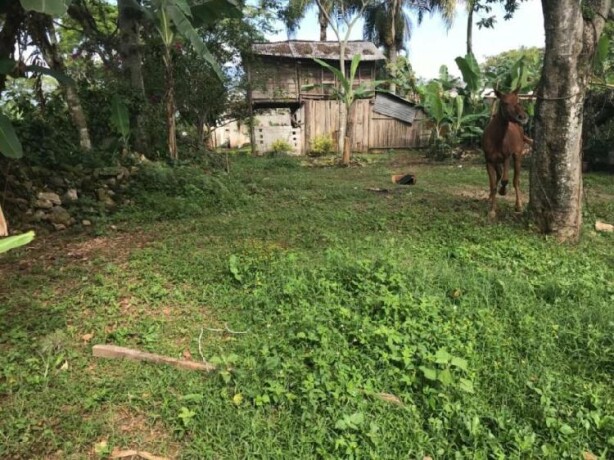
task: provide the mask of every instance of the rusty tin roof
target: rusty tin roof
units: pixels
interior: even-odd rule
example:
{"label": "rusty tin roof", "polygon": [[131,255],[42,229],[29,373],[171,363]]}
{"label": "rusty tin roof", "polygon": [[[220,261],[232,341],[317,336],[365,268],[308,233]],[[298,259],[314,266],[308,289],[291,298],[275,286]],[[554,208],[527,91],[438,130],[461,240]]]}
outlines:
{"label": "rusty tin roof", "polygon": [[[305,59],[318,58],[324,60],[339,60],[339,46],[338,42],[330,41],[325,42],[319,41],[309,41],[291,40],[287,41],[260,43],[256,43],[252,45],[252,49],[255,55],[266,56],[285,57],[297,59]],[[378,61],[385,60],[385,56],[373,43],[366,41],[348,41],[346,51],[346,57],[349,61],[356,54],[362,55],[362,61]]]}

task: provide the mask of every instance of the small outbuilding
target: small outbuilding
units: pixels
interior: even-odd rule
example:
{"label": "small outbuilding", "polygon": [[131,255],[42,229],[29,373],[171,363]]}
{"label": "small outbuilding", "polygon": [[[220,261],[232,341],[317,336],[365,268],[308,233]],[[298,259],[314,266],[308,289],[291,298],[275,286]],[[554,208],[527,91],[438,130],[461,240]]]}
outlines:
{"label": "small outbuilding", "polygon": [[[338,83],[336,76],[313,60],[317,58],[339,68],[339,44],[335,42],[289,41],[253,44],[252,49],[254,58],[247,67],[249,84],[249,103],[254,115],[254,127],[250,137],[256,152],[263,153],[269,151],[276,140],[283,139],[293,147],[295,154],[304,154],[310,151],[313,140],[320,136],[329,136],[337,143],[340,104],[325,85],[334,85]],[[370,98],[356,100],[348,124],[354,152],[367,152],[371,150],[396,149],[422,147],[427,144],[430,133],[425,112],[412,102],[389,92],[377,92]],[[365,41],[349,41],[346,51],[346,74],[349,74],[350,61],[356,53],[362,56],[356,75],[354,86],[375,81],[379,72],[385,64],[385,56],[373,43]]]}

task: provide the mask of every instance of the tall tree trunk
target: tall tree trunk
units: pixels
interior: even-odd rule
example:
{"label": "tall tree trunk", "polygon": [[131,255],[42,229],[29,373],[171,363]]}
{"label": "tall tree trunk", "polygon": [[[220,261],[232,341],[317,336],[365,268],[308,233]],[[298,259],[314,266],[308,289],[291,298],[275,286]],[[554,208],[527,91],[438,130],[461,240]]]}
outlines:
{"label": "tall tree trunk", "polygon": [[579,238],[581,226],[582,185],[581,161],[583,113],[583,103],[591,68],[592,58],[610,8],[612,0],[599,0],[580,2],[576,0],[542,0],[546,40],[541,83],[538,91],[535,124],[535,137],[533,163],[530,178],[530,208],[533,219],[542,232],[554,234],[560,241],[575,241]]}
{"label": "tall tree trunk", "polygon": [[[394,65],[398,55],[396,36],[397,33],[396,28],[396,22],[398,13],[399,13],[400,4],[399,0],[391,0],[390,11],[391,12],[390,16],[391,20],[390,26],[390,40],[388,48],[388,59],[390,65]],[[392,82],[389,85],[389,89],[391,93],[396,93],[396,84]]]}
{"label": "tall tree trunk", "polygon": [[326,41],[327,39],[327,35],[328,21],[325,14],[320,10],[319,9],[318,15],[318,19],[320,30],[320,41]]}
{"label": "tall tree trunk", "polygon": [[176,135],[176,106],[175,101],[174,78],[172,63],[172,58],[169,47],[165,47],[164,61],[165,69],[165,96],[166,104],[168,148],[170,158],[174,160],[178,160],[178,155]]}
{"label": "tall tree trunk", "polygon": [[467,30],[466,39],[467,55],[473,54],[472,42],[473,32],[473,24],[474,6],[475,0],[468,0],[468,9]]}
{"label": "tall tree trunk", "polygon": [[201,114],[197,116],[196,128],[197,132],[197,136],[199,143],[199,149],[204,148],[205,148],[206,135],[205,124],[205,120],[206,120],[205,116]]}
{"label": "tall tree trunk", "polygon": [[[34,28],[32,32],[45,60],[51,69],[55,70],[62,73],[66,73],[66,68],[64,62],[57,45],[54,25],[52,21],[51,17],[37,13],[33,22]],[[73,124],[78,129],[79,135],[80,145],[83,150],[90,151],[92,147],[85,113],[81,105],[79,97],[75,85],[69,84],[62,84],[62,88]]]}
{"label": "tall tree trunk", "polygon": [[118,7],[119,11],[118,20],[118,28],[120,32],[120,37],[118,49],[123,61],[123,66],[129,77],[131,87],[138,96],[139,102],[136,114],[131,121],[132,131],[134,132],[135,148],[138,152],[143,153],[147,151],[148,143],[147,134],[145,128],[145,118],[143,113],[142,106],[146,103],[144,82],[142,71],[142,58],[140,44],[140,34],[141,26],[135,9],[130,7],[130,0],[118,0]]}
{"label": "tall tree trunk", "polygon": [[[6,14],[2,28],[0,31],[0,60],[13,59],[15,50],[15,46],[20,28],[25,18],[25,12],[19,2],[11,2],[7,8]],[[0,74],[0,95],[5,89],[7,74]]]}

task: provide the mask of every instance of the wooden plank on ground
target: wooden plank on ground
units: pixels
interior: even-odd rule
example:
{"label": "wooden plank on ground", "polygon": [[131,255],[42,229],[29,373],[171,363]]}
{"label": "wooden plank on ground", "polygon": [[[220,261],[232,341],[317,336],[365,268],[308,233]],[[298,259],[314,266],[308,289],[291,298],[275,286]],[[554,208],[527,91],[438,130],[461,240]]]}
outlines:
{"label": "wooden plank on ground", "polygon": [[93,356],[98,357],[114,359],[126,359],[138,361],[145,361],[160,364],[166,364],[185,369],[194,370],[198,370],[210,372],[216,369],[215,365],[205,362],[200,362],[183,360],[160,355],[127,348],[114,345],[102,344],[98,344],[93,347]]}

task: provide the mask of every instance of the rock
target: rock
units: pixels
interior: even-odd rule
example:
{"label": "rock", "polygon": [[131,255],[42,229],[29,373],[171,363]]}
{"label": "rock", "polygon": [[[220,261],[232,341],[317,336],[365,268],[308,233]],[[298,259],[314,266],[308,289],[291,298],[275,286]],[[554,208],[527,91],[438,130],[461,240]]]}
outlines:
{"label": "rock", "polygon": [[110,191],[104,188],[99,188],[97,191],[97,196],[99,201],[103,203],[107,208],[111,208],[115,206],[115,202],[114,201],[111,197]]}
{"label": "rock", "polygon": [[29,201],[23,198],[19,197],[14,197],[6,196],[5,199],[8,203],[9,202],[22,209],[27,208],[29,204]]}
{"label": "rock", "polygon": [[64,178],[56,176],[53,176],[48,179],[49,184],[55,187],[63,187],[66,185],[65,182]]}
{"label": "rock", "polygon": [[37,210],[32,216],[32,220],[35,222],[39,222],[48,218],[47,214],[43,211],[41,210]]}
{"label": "rock", "polygon": [[49,217],[49,221],[53,224],[64,225],[65,227],[70,225],[72,220],[73,220],[71,216],[66,209],[60,206],[52,207]]}
{"label": "rock", "polygon": [[106,183],[108,186],[112,187],[116,186],[117,182],[117,179],[113,177],[107,180]]}
{"label": "rock", "polygon": [[74,189],[69,189],[63,196],[62,198],[64,202],[74,202],[78,200],[78,194],[77,190],[73,188]]}
{"label": "rock", "polygon": [[120,167],[120,172],[117,176],[118,181],[119,180],[122,180],[127,178],[129,177],[131,173],[129,169],[125,167]]}
{"label": "rock", "polygon": [[38,223],[44,220],[48,219],[48,218],[47,214],[42,210],[40,209],[35,211],[31,210],[28,210],[25,214],[24,221],[32,224],[34,223]]}
{"label": "rock", "polygon": [[99,168],[94,171],[94,176],[97,177],[104,177],[108,178],[111,177],[116,177],[121,174],[122,170],[122,168],[118,167],[106,167],[104,168]]}
{"label": "rock", "polygon": [[65,230],[67,228],[66,225],[62,224],[58,224],[54,223],[52,224],[55,230],[58,231]]}
{"label": "rock", "polygon": [[92,225],[92,222],[90,220],[84,219],[85,220],[81,220],[83,221],[81,222],[83,226],[87,227]]}
{"label": "rock", "polygon": [[53,208],[53,204],[50,200],[38,199],[35,203],[35,207],[41,209],[49,209]]}
{"label": "rock", "polygon": [[51,192],[40,192],[37,197],[40,200],[46,200],[51,202],[52,204],[56,205],[60,205],[63,203],[62,202],[58,194]]}
{"label": "rock", "polygon": [[601,232],[614,232],[614,225],[606,223],[600,221],[596,221],[595,226],[595,230]]}

